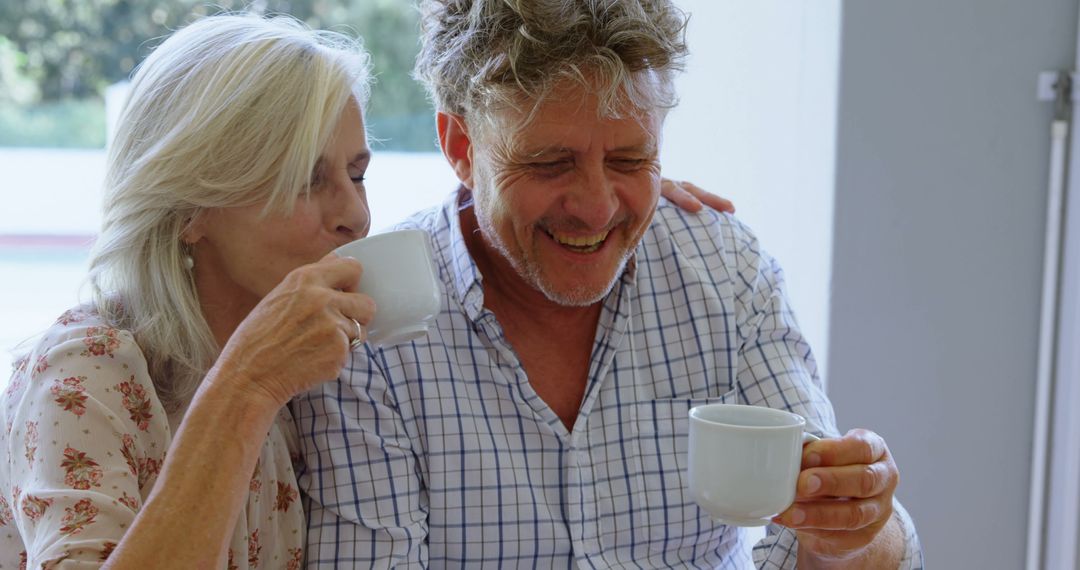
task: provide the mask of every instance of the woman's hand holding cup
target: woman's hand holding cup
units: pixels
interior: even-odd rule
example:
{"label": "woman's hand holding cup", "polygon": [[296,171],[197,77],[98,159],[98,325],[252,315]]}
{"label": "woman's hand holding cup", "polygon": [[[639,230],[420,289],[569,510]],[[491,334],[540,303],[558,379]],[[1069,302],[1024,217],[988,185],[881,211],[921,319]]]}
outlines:
{"label": "woman's hand holding cup", "polygon": [[358,261],[330,253],[320,261],[294,269],[269,293],[265,296],[237,328],[224,348],[212,372],[217,381],[232,382],[249,396],[263,396],[275,410],[286,404],[294,395],[307,390],[322,382],[336,378],[347,359],[351,343],[358,335],[366,335],[364,329],[374,316],[376,309],[374,300],[356,290],[364,269]]}

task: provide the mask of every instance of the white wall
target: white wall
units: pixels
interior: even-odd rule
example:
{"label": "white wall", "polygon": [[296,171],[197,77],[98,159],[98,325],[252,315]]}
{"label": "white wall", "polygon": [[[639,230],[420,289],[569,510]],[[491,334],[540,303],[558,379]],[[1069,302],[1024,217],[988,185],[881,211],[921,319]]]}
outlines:
{"label": "white wall", "polygon": [[791,301],[824,373],[827,365],[829,280],[832,245],[833,176],[840,11],[839,0],[792,2],[785,0],[679,0],[680,7],[691,13],[688,40],[692,56],[678,84],[681,103],[670,115],[665,130],[663,163],[665,176],[687,180],[735,200],[738,217],[755,229],[765,248],[781,262],[787,274]]}
{"label": "white wall", "polygon": [[836,183],[835,240],[830,328],[830,393],[844,427],[867,425],[885,435],[902,471],[900,495],[914,515],[932,568],[1022,569],[1025,549],[1036,361],[1036,348],[1052,106],[1035,100],[1035,81],[1039,71],[1073,67],[1077,0],[1025,0],[1021,2],[974,0],[853,1],[844,3]]}

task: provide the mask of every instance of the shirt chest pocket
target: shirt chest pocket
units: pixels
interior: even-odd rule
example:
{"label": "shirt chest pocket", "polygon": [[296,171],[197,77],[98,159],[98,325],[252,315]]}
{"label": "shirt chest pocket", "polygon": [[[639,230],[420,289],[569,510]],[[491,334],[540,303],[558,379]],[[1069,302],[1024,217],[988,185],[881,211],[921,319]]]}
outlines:
{"label": "shirt chest pocket", "polygon": [[693,399],[664,399],[638,403],[637,408],[637,435],[634,447],[637,456],[632,459],[632,470],[637,472],[638,492],[634,500],[637,504],[634,510],[635,540],[647,542],[651,553],[689,548],[693,550],[708,548],[710,543],[722,540],[723,526],[715,523],[699,508],[690,496],[686,472],[689,422],[689,410],[696,406],[719,403],[739,403],[737,389],[718,397]]}

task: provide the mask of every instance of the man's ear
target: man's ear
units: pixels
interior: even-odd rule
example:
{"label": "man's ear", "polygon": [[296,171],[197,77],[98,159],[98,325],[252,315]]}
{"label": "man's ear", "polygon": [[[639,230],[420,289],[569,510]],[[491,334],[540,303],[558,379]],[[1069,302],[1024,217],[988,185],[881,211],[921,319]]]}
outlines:
{"label": "man's ear", "polygon": [[438,111],[437,116],[437,127],[439,140],[442,151],[462,184],[469,189],[473,189],[473,150],[467,126],[463,117]]}

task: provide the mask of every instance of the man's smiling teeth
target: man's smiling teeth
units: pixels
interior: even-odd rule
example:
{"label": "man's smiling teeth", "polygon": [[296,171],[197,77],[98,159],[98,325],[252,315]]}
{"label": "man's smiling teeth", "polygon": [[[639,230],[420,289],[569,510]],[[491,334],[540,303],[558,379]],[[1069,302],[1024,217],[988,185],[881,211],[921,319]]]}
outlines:
{"label": "man's smiling teeth", "polygon": [[611,230],[591,236],[575,237],[557,234],[554,233],[550,234],[555,241],[563,245],[572,247],[576,249],[596,249],[606,238]]}

